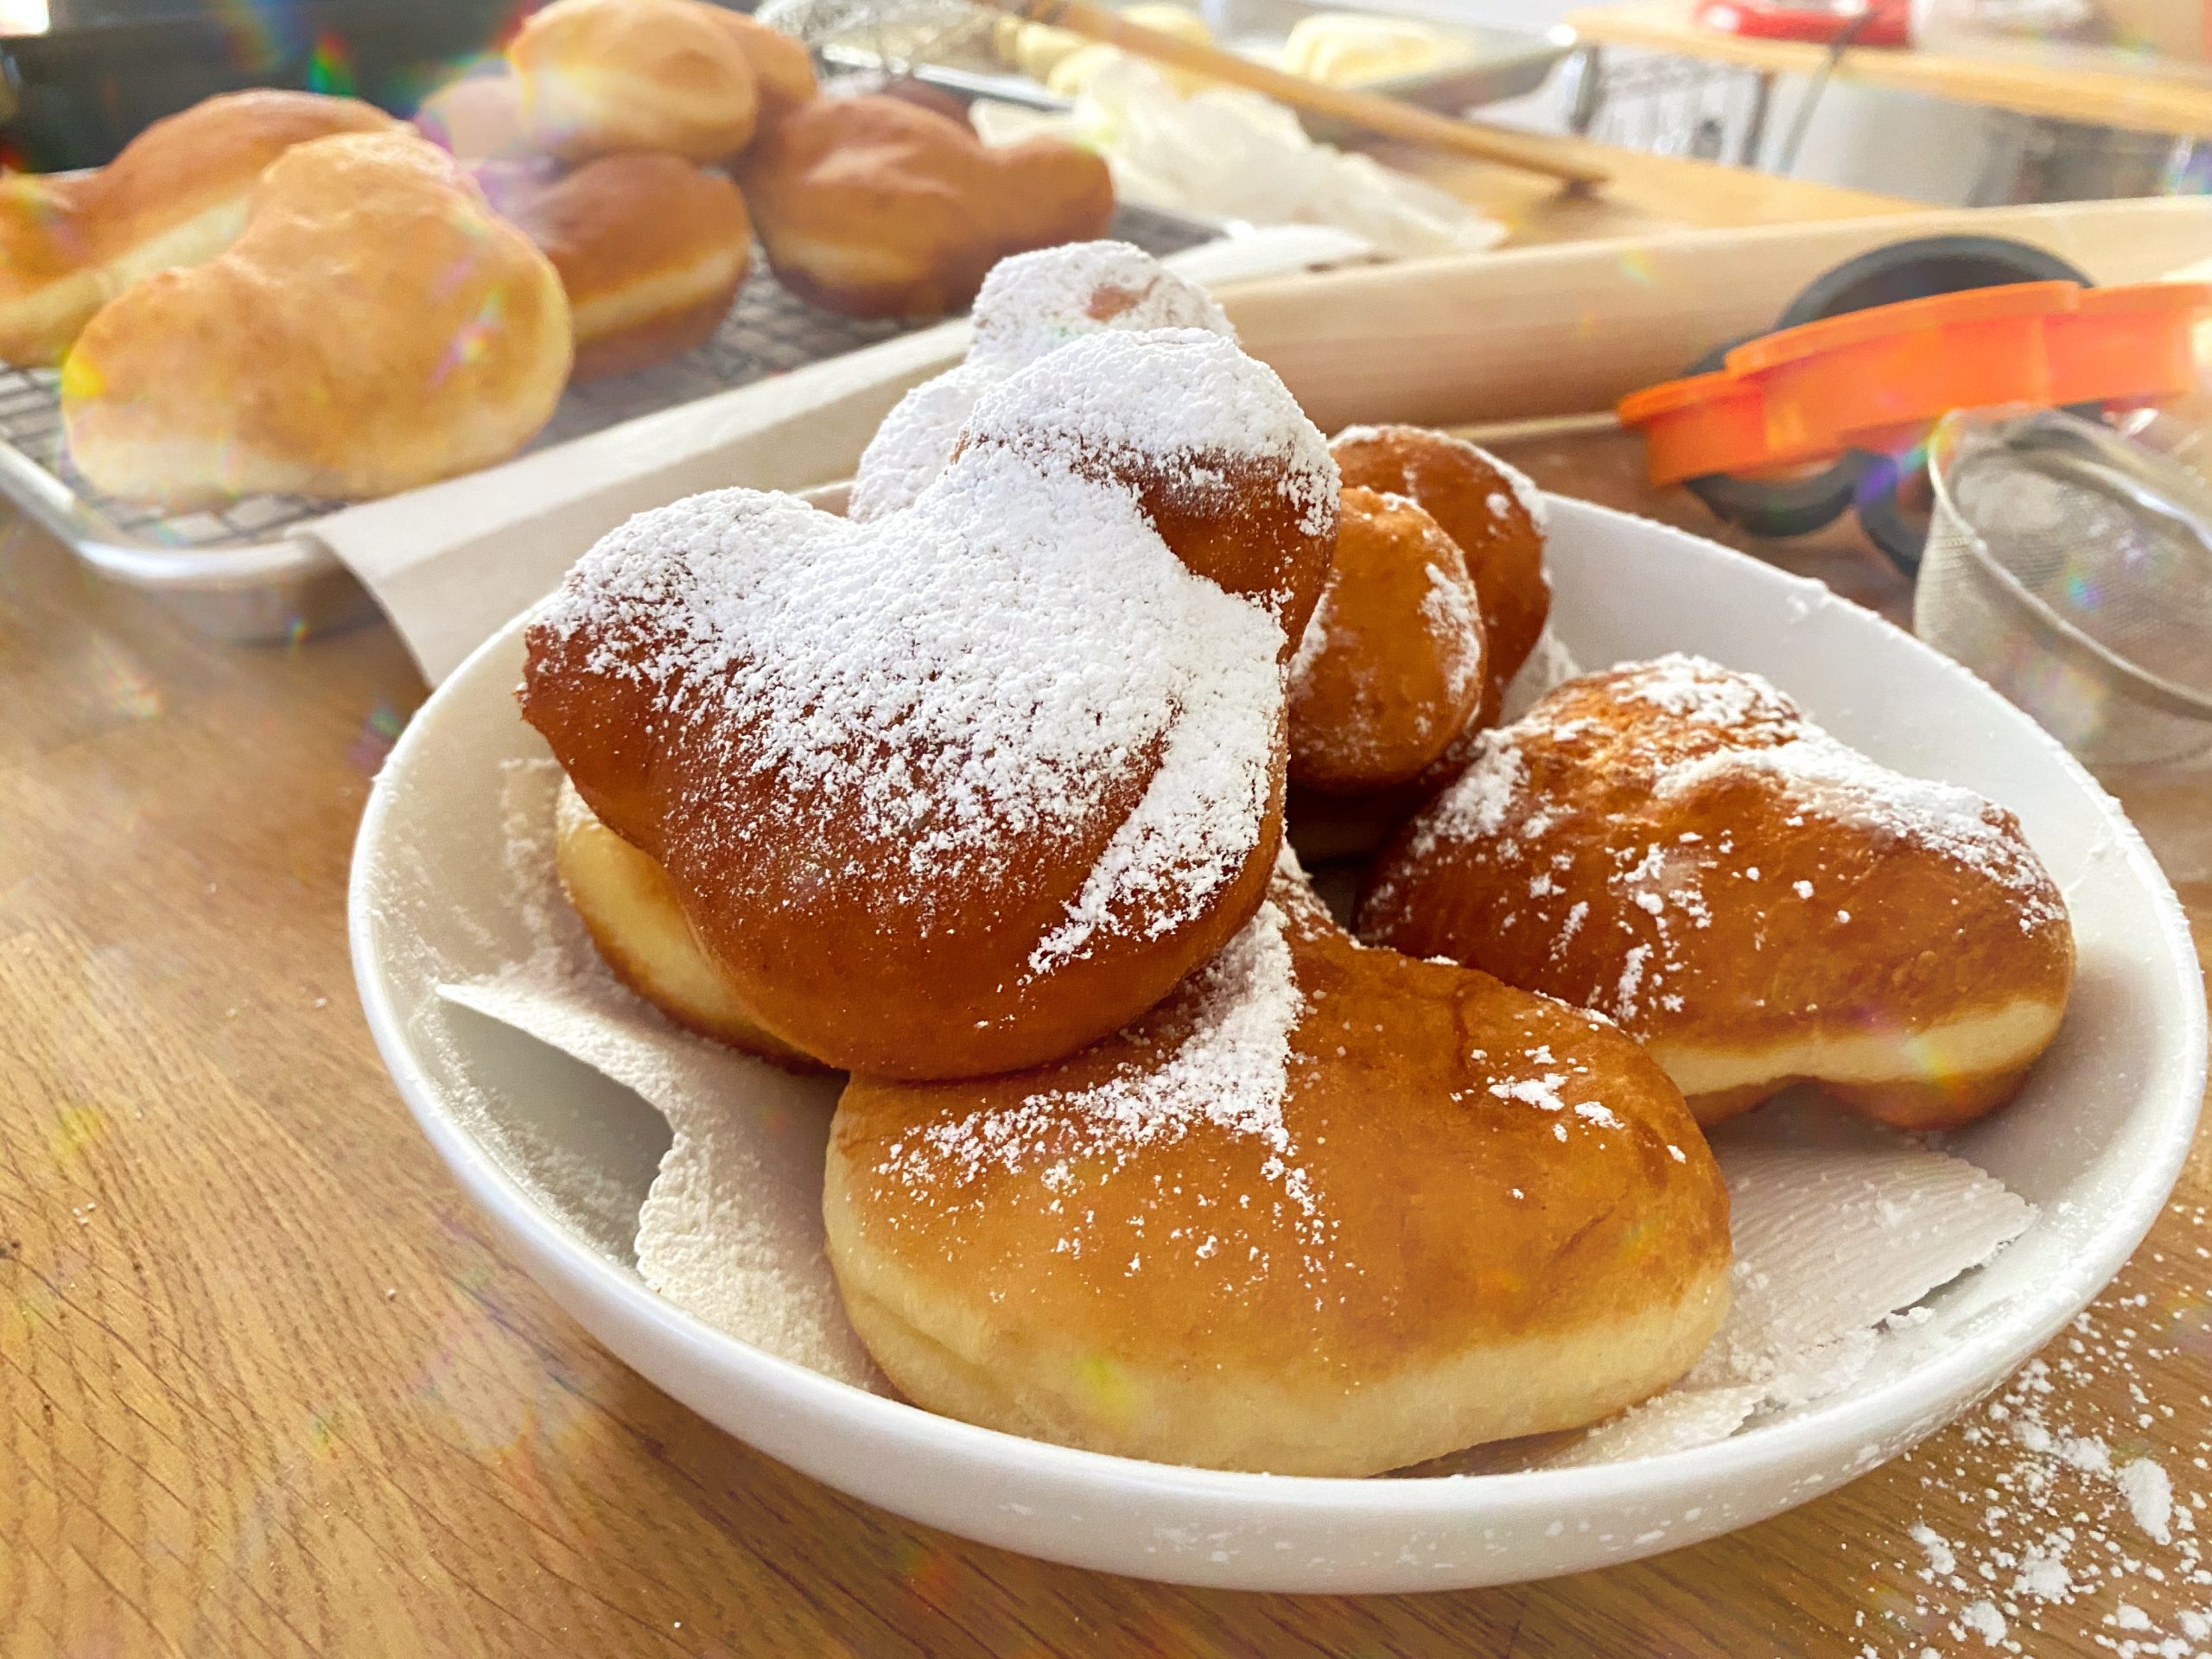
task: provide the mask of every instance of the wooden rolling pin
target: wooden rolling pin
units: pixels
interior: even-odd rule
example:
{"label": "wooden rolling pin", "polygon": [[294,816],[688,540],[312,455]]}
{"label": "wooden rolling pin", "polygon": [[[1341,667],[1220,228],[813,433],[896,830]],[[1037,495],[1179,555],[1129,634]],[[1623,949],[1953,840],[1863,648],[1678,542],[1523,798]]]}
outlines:
{"label": "wooden rolling pin", "polygon": [[1575,139],[1517,132],[1444,116],[1398,100],[1294,75],[1211,44],[1201,44],[1129,22],[1111,10],[1082,0],[983,0],[995,10],[1116,46],[1131,54],[1258,92],[1294,108],[1332,118],[1407,143],[1502,163],[1582,187],[1603,182],[1609,175],[1592,157],[1593,146]]}

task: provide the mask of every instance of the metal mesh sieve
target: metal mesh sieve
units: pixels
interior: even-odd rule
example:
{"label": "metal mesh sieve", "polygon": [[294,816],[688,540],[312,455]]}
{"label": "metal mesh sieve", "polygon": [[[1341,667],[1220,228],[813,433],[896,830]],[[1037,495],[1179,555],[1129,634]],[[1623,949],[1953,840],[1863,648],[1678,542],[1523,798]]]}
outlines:
{"label": "metal mesh sieve", "polygon": [[1994,684],[2090,764],[2109,766],[2171,761],[2212,748],[2212,490],[2191,471],[2101,425],[2056,410],[1959,412],[1947,418],[1933,435],[1929,463],[1936,503],[1914,605],[1919,635]]}
{"label": "metal mesh sieve", "polygon": [[996,62],[989,47],[993,31],[1002,13],[969,0],[768,0],[755,15],[761,22],[802,40],[819,53],[834,47],[863,47],[886,67],[906,67],[948,60],[986,66]]}

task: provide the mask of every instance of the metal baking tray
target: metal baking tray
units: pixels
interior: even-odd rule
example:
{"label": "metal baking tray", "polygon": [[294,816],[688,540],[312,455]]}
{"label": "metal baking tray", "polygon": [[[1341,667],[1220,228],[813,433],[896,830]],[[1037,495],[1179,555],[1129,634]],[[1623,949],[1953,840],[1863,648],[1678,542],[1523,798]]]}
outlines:
{"label": "metal baking tray", "polygon": [[[1560,28],[1544,32],[1487,26],[1456,16],[1452,0],[1335,0],[1334,4],[1300,0],[1219,0],[1201,9],[1224,45],[1243,54],[1273,63],[1298,20],[1322,11],[1351,11],[1424,22],[1433,28],[1446,45],[1446,60],[1423,71],[1360,83],[1361,89],[1452,114],[1535,92],[1574,44],[1571,31]],[[957,92],[1050,111],[1065,111],[1071,105],[999,60],[992,46],[991,13],[978,23],[905,41],[862,32],[824,45],[822,55],[833,67],[851,71],[896,70]],[[1332,142],[1356,134],[1359,130],[1320,116],[1305,115],[1300,119],[1313,137]]]}
{"label": "metal baking tray", "polygon": [[[156,596],[204,635],[233,643],[295,642],[374,615],[373,602],[334,556],[307,531],[344,504],[289,496],[253,495],[217,510],[169,513],[102,495],[76,472],[67,454],[54,371],[0,367],[0,493],[66,543],[99,575]],[[795,298],[758,262],[727,319],[708,343],[677,359],[639,372],[571,387],[528,451],[546,449],[624,422],[749,384],[919,328],[931,321],[858,321],[823,311]],[[1116,213],[1113,233],[1161,256],[1211,241],[1222,232],[1218,225],[1125,204]]]}

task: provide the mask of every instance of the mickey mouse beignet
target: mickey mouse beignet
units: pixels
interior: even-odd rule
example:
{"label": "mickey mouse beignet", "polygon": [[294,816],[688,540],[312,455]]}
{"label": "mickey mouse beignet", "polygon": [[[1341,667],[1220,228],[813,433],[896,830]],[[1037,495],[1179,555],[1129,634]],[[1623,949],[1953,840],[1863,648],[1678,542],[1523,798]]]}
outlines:
{"label": "mickey mouse beignet", "polygon": [[1568,682],[1511,727],[1482,734],[1468,771],[1409,824],[1373,870],[1358,918],[1363,938],[1419,955],[1444,955],[1611,1016],[1650,1049],[1707,1124],[1748,1108],[1793,1082],[1809,1078],[1872,1117],[1928,1128],[1967,1122],[2009,1100],[2058,1027],[2071,984],[2075,950],[2063,898],[2008,812],[1962,789],[1890,772],[1817,728],[1764,679],[1673,655]]}
{"label": "mickey mouse beignet", "polygon": [[782,1045],[836,1066],[904,1078],[976,1075],[1054,1059],[1128,1023],[1227,941],[1258,906],[1276,849],[1285,747],[1281,658],[1313,607],[1335,531],[1337,480],[1322,441],[1274,374],[1216,335],[1161,330],[1077,341],[997,387],[978,404],[951,467],[907,511],[857,524],[789,498],[727,489],[638,516],[598,544],[530,628],[522,704],[600,820],[664,868],[699,943],[760,1027]]}
{"label": "mickey mouse beignet", "polygon": [[349,98],[263,88],[214,96],[149,125],[105,167],[85,174],[37,175],[0,170],[0,361],[23,366],[59,364],[86,323],[105,303],[152,273],[211,260],[238,238],[259,178],[276,158],[297,144],[342,133],[386,131],[397,124],[373,106]]}
{"label": "mickey mouse beignet", "polygon": [[573,363],[571,315],[556,271],[521,231],[498,216],[453,159],[405,127],[312,139],[285,150],[262,174],[238,238],[213,259],[143,276],[105,304],[79,334],[60,379],[61,410],[73,463],[98,490],[178,510],[265,493],[358,500],[390,494],[506,460],[552,416]]}
{"label": "mickey mouse beignet", "polygon": [[918,1085],[854,1077],[833,1122],[823,1198],[828,1249],[852,1323],[888,1376],[921,1406],[1014,1433],[1166,1463],[1308,1475],[1369,1475],[1497,1439],[1580,1426],[1649,1396],[1693,1364],[1726,1311],[1731,1258],[1726,1189],[1695,1123],[1658,1065],[1606,1022],[1468,970],[1358,946],[1330,919],[1292,865],[1278,873],[1265,904],[1225,950],[1128,1029],[1054,1065],[1010,1076]]}

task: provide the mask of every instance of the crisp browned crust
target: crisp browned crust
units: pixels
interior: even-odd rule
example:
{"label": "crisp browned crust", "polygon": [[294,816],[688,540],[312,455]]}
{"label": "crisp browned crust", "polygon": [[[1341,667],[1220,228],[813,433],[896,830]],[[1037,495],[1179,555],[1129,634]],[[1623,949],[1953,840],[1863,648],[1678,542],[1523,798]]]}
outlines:
{"label": "crisp browned crust", "polygon": [[449,156],[410,132],[399,130],[326,138],[294,147],[270,168],[254,196],[245,232],[214,261],[144,278],[105,307],[85,329],[62,376],[61,397],[72,456],[96,486],[118,496],[183,507],[261,491],[353,499],[381,495],[493,463],[518,450],[551,414],[570,366],[569,320],[556,273],[524,234],[492,213]]}
{"label": "crisp browned crust", "polygon": [[961,124],[902,99],[868,96],[809,101],[769,126],[743,158],[741,176],[769,263],[781,282],[813,303],[848,315],[868,317],[939,315],[967,305],[992,265],[1008,254],[1100,235],[1112,215],[1113,194],[1105,164],[1095,154],[1058,140],[1039,139],[1006,148],[988,148]]}
{"label": "crisp browned crust", "polygon": [[1198,1065],[1217,1108],[1264,1084],[1265,1047],[1249,1033],[1233,1066],[1191,1058],[1221,1020],[1223,986],[1200,976],[1127,1031],[1052,1066],[1007,1077],[917,1085],[854,1078],[834,1122],[824,1194],[829,1251],[855,1326],[886,1372],[918,1404],[1010,1432],[1162,1462],[1306,1474],[1369,1475],[1485,1440],[1586,1424],[1659,1390],[1695,1361],[1726,1312],[1730,1253],[1726,1189],[1696,1126],[1669,1079],[1630,1040],[1590,1016],[1505,988],[1487,976],[1355,946],[1291,877],[1272,891],[1300,1007],[1288,1038],[1278,1137],[1199,1109],[1172,1128],[1135,1093],[1176,1065]]}
{"label": "crisp browned crust", "polygon": [[1345,483],[1408,497],[1426,510],[1459,547],[1478,594],[1490,653],[1486,690],[1478,723],[1495,721],[1503,690],[1532,652],[1549,612],[1550,594],[1543,568],[1543,533],[1506,474],[1478,447],[1440,432],[1407,425],[1352,429],[1331,445]]}
{"label": "crisp browned crust", "polygon": [[295,144],[340,133],[382,131],[396,126],[391,117],[359,100],[288,91],[257,90],[213,97],[148,127],[108,165],[92,175],[60,181],[13,175],[0,181],[0,359],[29,366],[58,362],[95,310],[132,282],[160,270],[200,263],[219,254],[239,233],[253,188],[270,163]]}
{"label": "crisp browned crust", "polygon": [[1294,661],[1290,681],[1290,775],[1293,784],[1337,795],[1360,795],[1410,782],[1436,760],[1473,716],[1485,686],[1484,636],[1477,594],[1457,546],[1426,512],[1409,500],[1355,486],[1343,490],[1338,539],[1328,588]]}
{"label": "crisp browned crust", "polygon": [[629,988],[687,1028],[795,1071],[819,1071],[819,1063],[766,1033],[702,950],[683,913],[673,886],[658,863],[601,824],[564,779],[556,813],[556,863],[563,887],[610,970]]}
{"label": "crisp browned crust", "polygon": [[1649,1047],[1707,1122],[1745,1109],[1796,1079],[1811,1079],[1878,1118],[1923,1128],[1964,1122],[2004,1102],[2056,1030],[2071,985],[2075,951],[2063,899],[2008,812],[1968,795],[1885,773],[1818,731],[1764,682],[1676,658],[1590,676],[1560,687],[1515,726],[1483,734],[1469,772],[1413,821],[1375,866],[1359,913],[1362,937],[1421,956],[1444,955],[1614,1017]]}

